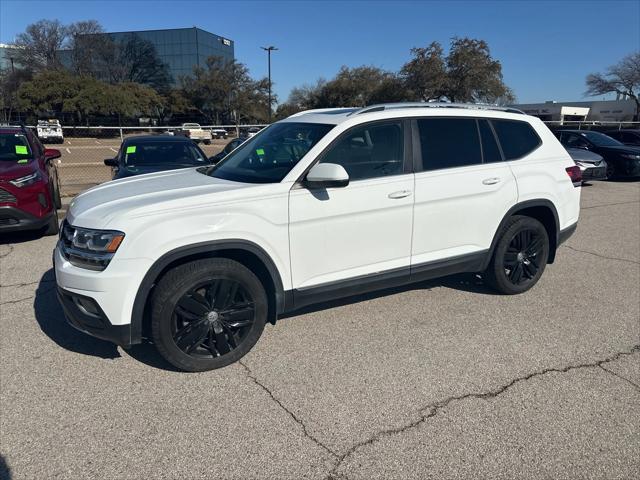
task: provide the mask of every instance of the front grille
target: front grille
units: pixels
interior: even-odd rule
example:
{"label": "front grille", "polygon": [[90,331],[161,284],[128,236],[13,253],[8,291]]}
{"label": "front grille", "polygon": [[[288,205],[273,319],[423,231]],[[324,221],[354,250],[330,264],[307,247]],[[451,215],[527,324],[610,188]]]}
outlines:
{"label": "front grille", "polygon": [[6,190],[0,188],[0,203],[17,203],[16,197],[12,194]]}

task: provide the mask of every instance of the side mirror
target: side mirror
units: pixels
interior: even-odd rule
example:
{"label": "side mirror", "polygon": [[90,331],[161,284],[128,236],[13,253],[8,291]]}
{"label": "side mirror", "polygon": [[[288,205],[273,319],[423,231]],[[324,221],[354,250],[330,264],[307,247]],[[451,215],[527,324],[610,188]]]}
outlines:
{"label": "side mirror", "polygon": [[61,152],[57,149],[46,148],[44,151],[44,155],[46,160],[53,160],[61,157]]}
{"label": "side mirror", "polygon": [[104,164],[107,166],[113,167],[117,167],[118,165],[118,161],[114,158],[104,159]]}
{"label": "side mirror", "polygon": [[311,168],[304,181],[304,186],[308,188],[322,188],[345,187],[349,185],[349,176],[343,166],[337,164],[327,163],[318,163]]}

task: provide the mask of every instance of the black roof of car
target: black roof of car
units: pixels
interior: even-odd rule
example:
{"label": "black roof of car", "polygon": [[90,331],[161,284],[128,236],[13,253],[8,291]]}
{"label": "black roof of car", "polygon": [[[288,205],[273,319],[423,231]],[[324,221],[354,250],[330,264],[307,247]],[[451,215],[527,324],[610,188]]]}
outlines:
{"label": "black roof of car", "polygon": [[164,135],[142,135],[140,136],[135,136],[126,138],[123,142],[123,144],[129,144],[134,142],[138,144],[143,143],[172,142],[179,142],[183,143],[188,142],[193,142],[190,138],[182,136]]}

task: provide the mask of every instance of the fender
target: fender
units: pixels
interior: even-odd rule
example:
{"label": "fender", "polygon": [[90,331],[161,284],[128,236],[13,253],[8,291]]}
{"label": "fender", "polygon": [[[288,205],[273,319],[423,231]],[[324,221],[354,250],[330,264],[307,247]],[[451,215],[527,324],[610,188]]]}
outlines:
{"label": "fender", "polygon": [[258,245],[250,241],[237,239],[203,242],[176,248],[161,256],[150,268],[145,275],[138,289],[133,305],[131,321],[131,344],[141,343],[142,335],[144,309],[151,290],[161,273],[171,264],[184,258],[196,255],[207,254],[223,250],[239,250],[253,254],[261,261],[268,271],[274,286],[276,315],[282,313],[285,309],[285,295],[281,276],[275,264],[269,255]]}
{"label": "fender", "polygon": [[534,199],[518,203],[511,207],[504,216],[497,229],[490,246],[489,252],[483,265],[481,270],[485,270],[488,266],[493,256],[494,251],[500,235],[510,217],[514,215],[517,211],[533,207],[546,207],[552,212],[555,224],[555,238],[549,238],[550,242],[549,263],[553,263],[556,249],[559,244],[559,239],[560,231],[558,214],[554,204],[549,199]]}

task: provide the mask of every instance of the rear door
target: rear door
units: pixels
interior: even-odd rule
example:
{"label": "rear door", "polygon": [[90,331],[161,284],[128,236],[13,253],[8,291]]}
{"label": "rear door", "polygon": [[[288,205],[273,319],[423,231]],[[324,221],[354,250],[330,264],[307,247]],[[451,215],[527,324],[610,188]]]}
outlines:
{"label": "rear door", "polygon": [[482,256],[489,248],[495,233],[504,215],[517,200],[517,186],[509,166],[504,162],[491,125],[486,119],[467,117],[428,117],[413,121],[415,151],[415,201],[412,249],[412,272],[419,272],[421,268],[429,268],[431,262],[469,256],[470,261]]}

